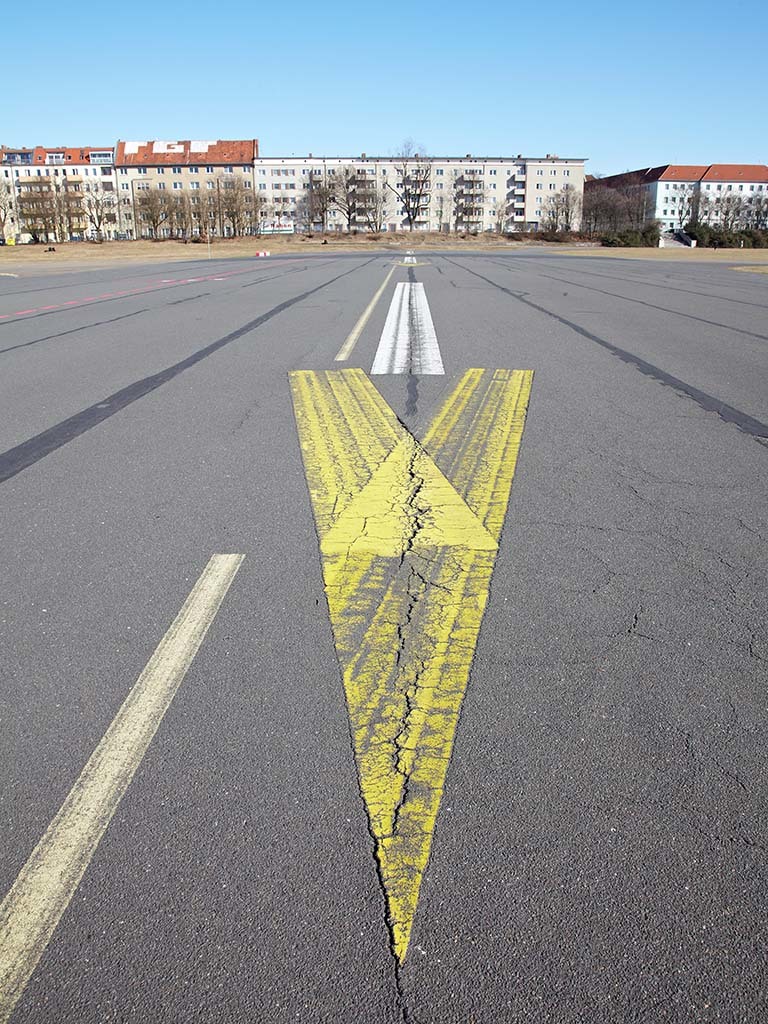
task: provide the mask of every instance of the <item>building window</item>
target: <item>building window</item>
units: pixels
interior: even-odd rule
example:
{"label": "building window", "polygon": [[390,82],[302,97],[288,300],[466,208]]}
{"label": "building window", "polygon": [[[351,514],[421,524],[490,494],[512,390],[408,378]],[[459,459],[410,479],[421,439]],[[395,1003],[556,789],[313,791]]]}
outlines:
{"label": "building window", "polygon": [[199,173],[199,167],[195,166],[190,166],[188,169],[190,173],[194,173],[195,174]]}
{"label": "building window", "polygon": [[570,175],[570,170],[568,169],[564,169],[562,173],[563,173],[564,176],[569,177]]}
{"label": "building window", "polygon": [[173,189],[176,190],[181,189],[184,185],[180,182],[174,182],[173,185]]}
{"label": "building window", "polygon": [[537,183],[536,185],[536,189],[539,190],[543,189],[543,184],[541,183]]}
{"label": "building window", "polygon": [[210,173],[208,174],[214,173],[214,167],[210,165],[206,166],[206,173]]}
{"label": "building window", "polygon": [[166,186],[165,183],[160,183],[156,186],[161,190],[165,190]]}
{"label": "building window", "polygon": [[161,167],[159,167],[156,169],[156,173],[159,174],[164,174],[165,169]]}
{"label": "building window", "polygon": [[536,173],[537,173],[537,176],[543,176],[544,172],[543,169],[538,169]]}
{"label": "building window", "polygon": [[549,190],[552,191],[556,189],[556,185],[555,183],[551,183],[549,186]]}
{"label": "building window", "polygon": [[[245,188],[251,189],[252,185],[251,181],[246,179],[243,183]],[[295,187],[295,184],[294,186],[291,187]]]}
{"label": "building window", "polygon": [[206,186],[208,190],[213,190],[214,188],[214,182],[212,181],[206,181]]}
{"label": "building window", "polygon": [[190,188],[193,190],[199,190],[200,186],[199,182],[195,181],[195,182],[190,183]]}
{"label": "building window", "polygon": [[137,173],[141,175],[146,175],[147,173],[147,168],[145,167],[141,167],[137,168]]}

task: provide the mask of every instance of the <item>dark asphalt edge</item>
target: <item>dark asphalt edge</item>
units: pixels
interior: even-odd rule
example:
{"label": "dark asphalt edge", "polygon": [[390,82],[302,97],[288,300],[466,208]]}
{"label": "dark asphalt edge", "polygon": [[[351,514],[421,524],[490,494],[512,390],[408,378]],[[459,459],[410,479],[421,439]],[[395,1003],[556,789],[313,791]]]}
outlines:
{"label": "dark asphalt edge", "polygon": [[[625,296],[598,288],[596,286],[584,284],[538,271],[538,276],[551,280],[563,283],[612,298],[637,304],[667,314],[675,315],[710,326],[717,327],[763,341],[768,341],[768,336],[756,332],[700,317],[687,313],[660,306],[650,302],[637,298]],[[505,266],[495,260],[488,260],[500,266]]]}
{"label": "dark asphalt edge", "polygon": [[337,281],[363,268],[377,258],[373,257],[361,264],[336,276],[321,284],[281,303],[256,318],[169,367],[133,383],[14,447],[0,454],[0,483],[4,482],[83,434],[219,350],[261,326],[281,313]]}
{"label": "dark asphalt edge", "polygon": [[707,412],[714,412],[726,423],[733,424],[764,447],[768,447],[768,425],[670,374],[636,355],[621,348],[591,332],[579,325],[551,311],[516,292],[453,260],[444,257],[448,262],[483,281],[519,302],[544,314],[605,349],[618,358],[664,386],[670,387],[683,396],[691,399]]}

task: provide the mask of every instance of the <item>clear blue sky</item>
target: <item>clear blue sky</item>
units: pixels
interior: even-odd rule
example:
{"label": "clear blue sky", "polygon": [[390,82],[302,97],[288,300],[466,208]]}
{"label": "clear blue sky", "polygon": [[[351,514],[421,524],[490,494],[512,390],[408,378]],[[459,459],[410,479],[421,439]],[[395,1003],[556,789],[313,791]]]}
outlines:
{"label": "clear blue sky", "polygon": [[768,163],[766,44],[768,37],[768,2],[751,0],[724,5],[710,2],[580,3],[474,2],[369,3],[340,0],[287,3],[151,3],[63,5],[44,0],[36,5],[13,1],[4,14],[0,142],[11,145],[112,145],[116,139],[259,138],[262,155],[392,153],[409,137],[434,155],[544,155],[589,157],[588,171],[605,173],[668,162],[693,163],[724,162]]}

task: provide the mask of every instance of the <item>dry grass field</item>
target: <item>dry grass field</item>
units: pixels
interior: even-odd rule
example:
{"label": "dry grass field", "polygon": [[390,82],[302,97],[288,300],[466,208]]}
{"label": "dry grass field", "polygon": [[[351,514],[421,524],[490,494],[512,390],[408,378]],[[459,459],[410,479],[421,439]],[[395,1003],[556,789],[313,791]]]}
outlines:
{"label": "dry grass field", "polygon": [[[264,236],[259,238],[216,240],[211,247],[211,256],[216,259],[248,257],[265,250],[274,255],[304,254],[339,251],[387,251],[420,250],[513,251],[523,249],[546,250],[559,255],[630,259],[644,259],[701,263],[748,264],[768,264],[768,250],[730,249],[698,249],[606,248],[596,244],[556,244],[531,240],[492,239],[487,236],[468,236],[403,232],[378,236],[365,235]],[[75,269],[108,265],[116,261],[142,262],[207,259],[207,245],[169,241],[129,241],[102,243],[57,243],[54,252],[47,252],[47,245],[0,246],[0,274],[17,273],[25,268],[68,266]]]}

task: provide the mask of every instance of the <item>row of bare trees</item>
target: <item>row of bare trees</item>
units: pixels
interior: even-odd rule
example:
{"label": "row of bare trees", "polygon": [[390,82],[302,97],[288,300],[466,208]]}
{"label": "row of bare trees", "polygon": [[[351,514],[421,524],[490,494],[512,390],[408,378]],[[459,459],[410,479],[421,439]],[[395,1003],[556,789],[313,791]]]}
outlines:
{"label": "row of bare trees", "polygon": [[265,212],[266,202],[239,177],[221,176],[212,190],[169,191],[155,187],[136,190],[134,197],[137,235],[147,235],[154,238],[166,237],[187,238],[197,235],[206,237],[211,233],[235,236],[258,234]]}
{"label": "row of bare trees", "polygon": [[16,194],[12,185],[4,181],[0,182],[0,236],[5,238],[8,228],[13,227],[30,235],[33,241],[63,241],[75,237],[82,237],[88,230],[100,239],[109,225],[117,223],[117,205],[115,192],[101,183],[83,184],[62,178],[26,178]]}
{"label": "row of bare trees", "polygon": [[[768,193],[756,192],[747,194],[727,189],[712,193],[691,187],[681,188],[670,197],[669,208],[679,228],[689,225],[705,225],[731,231],[754,228],[760,230],[768,229]],[[593,237],[629,230],[640,230],[651,221],[654,213],[647,189],[634,185],[617,188],[599,185],[585,189],[582,214],[582,230]]]}

